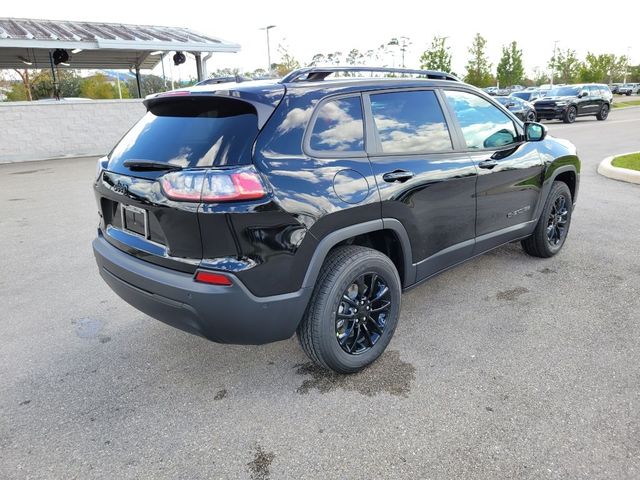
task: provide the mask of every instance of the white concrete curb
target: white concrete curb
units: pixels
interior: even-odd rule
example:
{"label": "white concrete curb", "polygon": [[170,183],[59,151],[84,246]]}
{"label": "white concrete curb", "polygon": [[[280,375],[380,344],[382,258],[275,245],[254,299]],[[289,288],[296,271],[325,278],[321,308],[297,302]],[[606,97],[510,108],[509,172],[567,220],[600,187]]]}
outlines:
{"label": "white concrete curb", "polygon": [[[627,154],[621,154],[608,157],[601,161],[597,169],[599,174],[612,179],[623,181],[631,183],[640,184],[640,171],[633,170],[624,168],[614,167],[611,163],[613,159],[619,156],[625,155]],[[637,152],[628,152],[632,154]]]}

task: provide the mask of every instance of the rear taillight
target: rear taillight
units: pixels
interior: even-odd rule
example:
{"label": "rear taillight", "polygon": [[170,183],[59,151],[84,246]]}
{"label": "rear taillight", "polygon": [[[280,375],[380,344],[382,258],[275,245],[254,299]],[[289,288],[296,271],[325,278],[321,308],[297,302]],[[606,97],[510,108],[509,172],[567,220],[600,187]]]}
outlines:
{"label": "rear taillight", "polygon": [[244,167],[240,169],[228,170],[186,170],[165,174],[160,180],[163,192],[167,198],[178,201],[199,202],[223,202],[260,199],[266,195],[266,190],[260,177],[253,167]]}

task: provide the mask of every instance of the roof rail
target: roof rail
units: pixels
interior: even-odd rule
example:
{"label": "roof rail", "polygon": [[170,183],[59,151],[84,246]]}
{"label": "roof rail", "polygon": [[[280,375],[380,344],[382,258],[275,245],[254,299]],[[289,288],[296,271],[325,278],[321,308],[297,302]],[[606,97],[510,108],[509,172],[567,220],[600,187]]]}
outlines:
{"label": "roof rail", "polygon": [[455,76],[446,72],[426,70],[419,70],[400,68],[378,67],[348,66],[339,66],[333,67],[307,67],[298,69],[291,72],[281,79],[279,83],[286,83],[298,81],[321,81],[331,74],[339,72],[360,72],[383,73],[407,74],[423,76],[432,79],[456,81],[461,81]]}

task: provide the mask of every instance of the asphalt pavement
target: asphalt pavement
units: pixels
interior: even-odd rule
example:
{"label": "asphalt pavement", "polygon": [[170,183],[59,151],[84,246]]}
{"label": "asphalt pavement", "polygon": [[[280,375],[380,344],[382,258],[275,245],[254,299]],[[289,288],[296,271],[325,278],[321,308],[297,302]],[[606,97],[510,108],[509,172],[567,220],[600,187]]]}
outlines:
{"label": "asphalt pavement", "polygon": [[583,163],[580,192],[569,237],[560,255],[544,260],[527,257],[517,244],[508,245],[443,274],[404,295],[400,325],[384,357],[358,376],[337,376],[310,365],[295,339],[259,347],[218,345],[171,328],[136,311],[115,296],[99,277],[90,247],[98,219],[91,186],[96,159],[80,159],[0,165],[0,478],[5,479],[308,479],[438,478],[509,479],[640,479],[640,187],[598,176],[596,164],[607,155],[640,150],[640,108],[614,110],[606,122],[583,118],[571,125],[547,121],[551,134],[574,141]]}

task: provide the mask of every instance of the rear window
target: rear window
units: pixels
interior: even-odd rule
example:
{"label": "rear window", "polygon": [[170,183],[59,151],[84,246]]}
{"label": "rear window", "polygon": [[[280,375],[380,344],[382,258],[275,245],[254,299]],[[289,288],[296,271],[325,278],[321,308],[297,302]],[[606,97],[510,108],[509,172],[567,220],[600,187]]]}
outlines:
{"label": "rear window", "polygon": [[118,165],[128,160],[147,160],[172,164],[187,168],[240,165],[251,163],[251,148],[258,132],[257,114],[253,106],[246,102],[234,99],[193,97],[189,98],[178,97],[166,99],[149,107],[149,111],[123,138],[111,153],[110,160]]}
{"label": "rear window", "polygon": [[319,109],[309,139],[309,145],[315,152],[364,152],[364,133],[362,107],[360,97],[355,96],[326,101]]}

